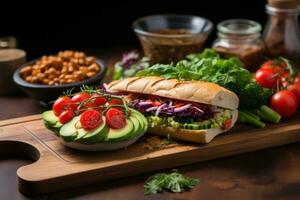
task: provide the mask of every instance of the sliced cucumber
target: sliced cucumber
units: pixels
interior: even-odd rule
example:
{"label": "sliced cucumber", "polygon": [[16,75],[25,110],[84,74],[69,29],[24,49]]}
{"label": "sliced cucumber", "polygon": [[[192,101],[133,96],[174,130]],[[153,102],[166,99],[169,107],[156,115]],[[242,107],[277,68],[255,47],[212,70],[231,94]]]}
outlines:
{"label": "sliced cucumber", "polygon": [[54,115],[53,111],[51,110],[43,112],[42,116],[44,121],[48,124],[52,124],[53,125],[57,123],[58,121],[58,117]]}

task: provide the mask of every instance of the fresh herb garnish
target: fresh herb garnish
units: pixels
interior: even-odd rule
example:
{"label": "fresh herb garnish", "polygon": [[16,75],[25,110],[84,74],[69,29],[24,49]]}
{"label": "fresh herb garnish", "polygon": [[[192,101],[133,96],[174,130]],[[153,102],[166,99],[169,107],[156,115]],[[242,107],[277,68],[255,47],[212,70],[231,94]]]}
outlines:
{"label": "fresh herb garnish", "polygon": [[170,64],[166,65],[160,64],[153,65],[152,67],[142,70],[137,73],[138,76],[161,76],[166,79],[170,79],[173,78],[181,80],[204,80],[218,84],[234,92],[240,97],[240,107],[245,108],[256,108],[267,103],[271,95],[271,90],[263,88],[252,79],[252,74],[246,69],[243,66],[239,59],[235,58],[223,59],[212,49],[206,49],[203,53],[197,54],[192,54],[187,56],[187,59],[179,61],[176,65]]}
{"label": "fresh herb garnish", "polygon": [[164,191],[177,192],[175,193],[182,192],[183,192],[193,188],[194,187],[200,182],[198,179],[187,177],[179,173],[175,170],[172,170],[174,171],[168,174],[166,173],[159,173],[152,176],[147,179],[144,185],[144,191],[145,195],[149,195],[163,192]]}

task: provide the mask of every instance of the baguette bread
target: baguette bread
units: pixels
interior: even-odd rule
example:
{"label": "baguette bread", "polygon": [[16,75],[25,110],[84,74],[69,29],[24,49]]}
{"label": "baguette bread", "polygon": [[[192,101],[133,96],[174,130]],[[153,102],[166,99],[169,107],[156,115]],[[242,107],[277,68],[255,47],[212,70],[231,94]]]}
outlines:
{"label": "baguette bread", "polygon": [[[148,133],[155,135],[164,136],[168,136],[168,135],[172,138],[191,142],[200,143],[208,143],[215,137],[227,131],[223,129],[219,128],[215,128],[199,130],[178,129],[176,129],[172,127],[149,127],[148,129]],[[238,110],[232,111],[232,121],[230,129],[231,128],[232,128],[237,120],[238,115],[238,111],[236,111]]]}
{"label": "baguette bread", "polygon": [[161,77],[153,76],[147,77],[135,77],[114,81],[107,85],[110,90],[117,91],[137,93],[154,95],[180,100],[196,102],[211,105],[213,105],[233,110],[237,109],[239,104],[239,100],[236,94],[216,84],[204,81],[182,81],[175,79],[171,79],[167,80]]}

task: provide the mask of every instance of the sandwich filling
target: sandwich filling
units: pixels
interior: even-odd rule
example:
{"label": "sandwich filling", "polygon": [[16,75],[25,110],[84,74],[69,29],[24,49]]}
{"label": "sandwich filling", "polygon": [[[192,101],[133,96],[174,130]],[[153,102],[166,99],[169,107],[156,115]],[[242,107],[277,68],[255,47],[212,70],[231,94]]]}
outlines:
{"label": "sandwich filling", "polygon": [[145,115],[151,127],[172,127],[178,129],[190,129],[195,130],[215,128],[219,128],[228,129],[231,127],[232,111],[228,109],[222,108],[216,106],[186,101],[177,100],[173,99],[150,95],[136,94],[131,94],[126,96],[129,106],[139,111]]}

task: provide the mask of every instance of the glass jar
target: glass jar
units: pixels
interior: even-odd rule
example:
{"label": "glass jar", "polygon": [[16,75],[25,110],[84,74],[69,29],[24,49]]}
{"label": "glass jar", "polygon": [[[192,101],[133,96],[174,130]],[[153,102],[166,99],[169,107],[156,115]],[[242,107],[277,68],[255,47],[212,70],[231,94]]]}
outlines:
{"label": "glass jar", "polygon": [[17,46],[17,42],[16,38],[11,36],[6,36],[8,37],[0,37],[0,49],[7,48],[16,48]]}
{"label": "glass jar", "polygon": [[255,71],[259,66],[263,60],[264,47],[264,43],[261,39],[261,29],[262,29],[260,24],[254,21],[243,19],[234,19],[228,20],[222,22],[218,24],[217,28],[218,32],[218,38],[214,41],[213,45],[213,49],[214,49],[222,56],[226,58],[235,56],[240,58],[240,59],[250,71]]}
{"label": "glass jar", "polygon": [[266,5],[266,12],[270,15],[264,31],[263,38],[266,48],[266,55],[273,58],[278,56],[282,56],[287,58],[299,64],[300,64],[300,35],[298,18],[299,12],[299,6],[296,4],[293,6],[285,8],[281,6],[285,4],[279,5],[270,5]]}

